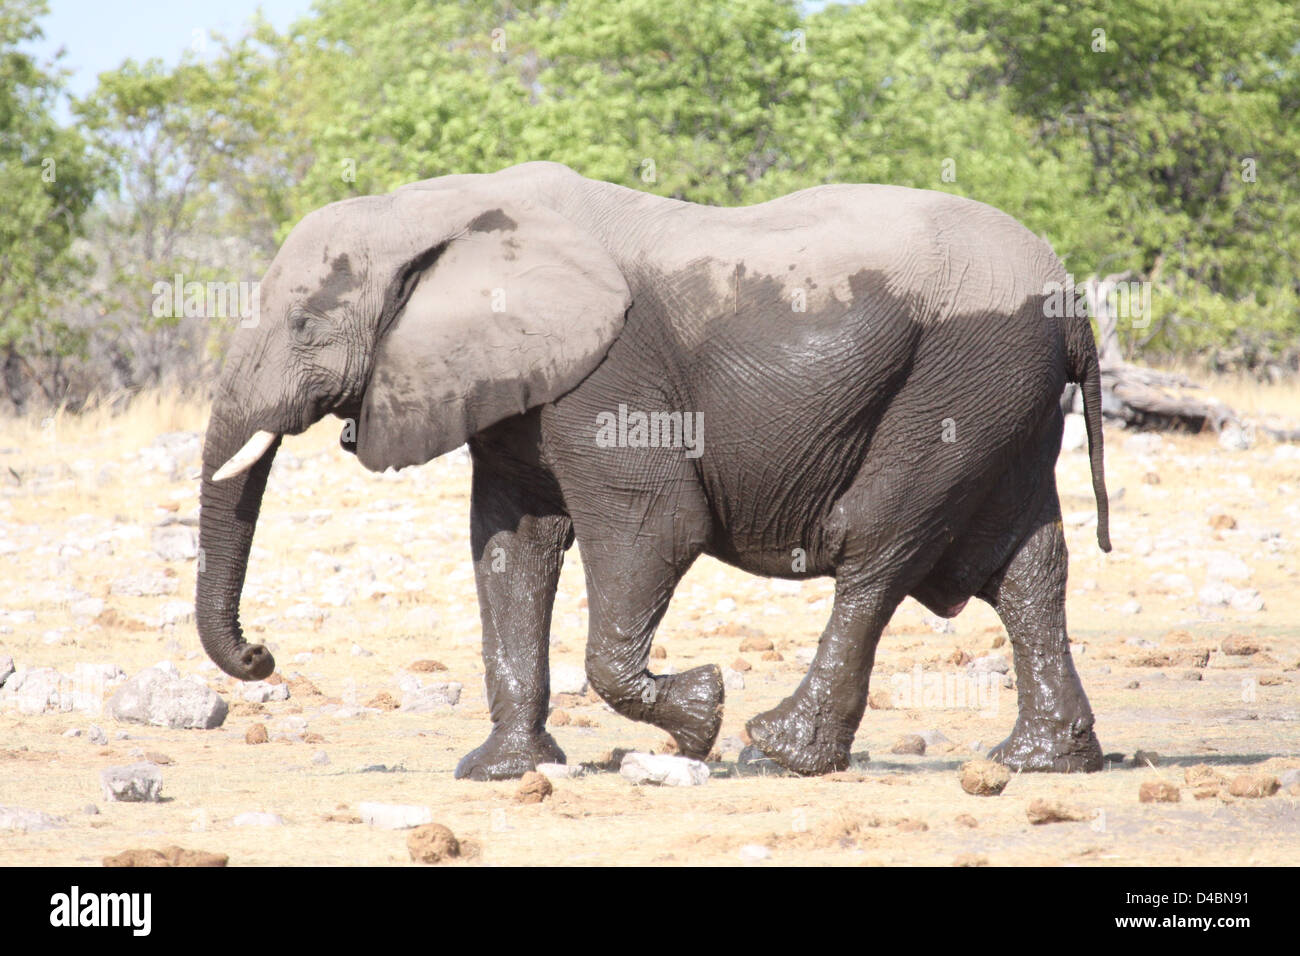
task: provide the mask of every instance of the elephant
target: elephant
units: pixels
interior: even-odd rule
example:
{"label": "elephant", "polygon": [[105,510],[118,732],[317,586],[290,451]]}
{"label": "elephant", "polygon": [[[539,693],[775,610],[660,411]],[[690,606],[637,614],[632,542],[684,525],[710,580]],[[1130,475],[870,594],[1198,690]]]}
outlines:
{"label": "elephant", "polygon": [[753,745],[793,773],[816,776],[848,767],[882,631],[905,596],[948,618],[978,596],[998,613],[1012,643],[1018,712],[1012,732],[989,756],[1019,771],[1085,772],[1102,766],[1092,710],[1071,657],[1065,615],[1067,556],[1054,473],[1063,426],[1060,398],[1068,382],[1082,388],[1100,549],[1110,550],[1096,341],[1085,313],[1053,302],[1070,281],[1049,243],[994,207],[951,194],[886,185],[824,184],[753,206],[712,208],[590,179],[559,163],[531,162],[492,173],[448,175],[327,205],[305,216],[287,236],[261,282],[259,320],[235,331],[214,393],[203,453],[196,619],[204,650],[227,675],[262,680],[275,668],[268,648],[244,641],[238,607],[267,476],[280,441],[331,414],[344,421],[340,445],[374,472],[419,465],[467,443],[472,462],[471,533],[491,729],[485,742],[458,762],[457,778],[506,779],[566,757],[548,730],[550,618],[564,553],[577,541],[585,573],[589,617],[585,662],[589,684],[617,714],[667,730],[685,757],[705,758],[720,732],[725,684],[716,665],[657,675],[648,669],[652,640],[678,583],[701,553],[761,577],[834,577],[833,607],[805,676],[789,697],[746,723]]}

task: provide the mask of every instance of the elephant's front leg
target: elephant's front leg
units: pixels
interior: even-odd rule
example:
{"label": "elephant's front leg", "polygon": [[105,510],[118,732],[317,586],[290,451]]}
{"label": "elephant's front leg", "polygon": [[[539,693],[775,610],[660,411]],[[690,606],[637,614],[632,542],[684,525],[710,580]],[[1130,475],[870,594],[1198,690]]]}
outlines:
{"label": "elephant's front leg", "polygon": [[546,482],[536,475],[523,479],[516,469],[503,469],[476,451],[472,493],[472,543],[482,623],[486,687],[493,728],[488,741],[459,761],[455,777],[482,780],[515,778],[545,762],[564,763],[565,755],[545,728],[549,704],[549,634],[553,604],[564,552],[571,541],[571,521],[560,509],[555,495],[544,494]]}

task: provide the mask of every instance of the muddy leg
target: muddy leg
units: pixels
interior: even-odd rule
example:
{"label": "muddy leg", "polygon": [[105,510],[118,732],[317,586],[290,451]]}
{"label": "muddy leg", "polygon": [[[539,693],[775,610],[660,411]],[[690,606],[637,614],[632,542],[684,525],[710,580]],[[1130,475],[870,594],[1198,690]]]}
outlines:
{"label": "muddy leg", "polygon": [[483,654],[488,702],[494,728],[485,743],[458,762],[455,777],[481,780],[515,778],[545,762],[565,762],[565,755],[545,728],[549,704],[549,634],[553,604],[565,549],[571,540],[571,521],[545,491],[545,481],[521,482],[513,472],[500,470],[476,453],[472,492],[472,543],[483,633]]}
{"label": "muddy leg", "polygon": [[989,753],[989,757],[1021,771],[1089,772],[1102,769],[1102,752],[1093,730],[1094,717],[1072,660],[1065,620],[1065,588],[1067,573],[1067,556],[1057,499],[1054,493],[1044,509],[1042,523],[1030,534],[983,596],[993,605],[1007,629],[1014,651],[1019,715],[1011,735]]}

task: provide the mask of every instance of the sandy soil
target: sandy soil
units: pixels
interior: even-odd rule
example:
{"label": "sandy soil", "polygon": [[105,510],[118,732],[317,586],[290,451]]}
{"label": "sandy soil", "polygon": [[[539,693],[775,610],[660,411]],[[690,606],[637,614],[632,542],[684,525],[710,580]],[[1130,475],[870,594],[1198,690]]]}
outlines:
{"label": "sandy soil", "polygon": [[[0,831],[0,864],[93,864],[125,849],[173,844],[228,854],[232,865],[407,864],[406,834],[351,822],[361,801],[425,805],[475,851],[458,864],[1040,864],[1285,864],[1300,852],[1300,786],[1257,800],[1185,783],[1186,768],[1207,763],[1226,776],[1300,768],[1300,559],[1300,453],[1264,443],[1249,451],[1224,451],[1212,437],[1107,436],[1115,553],[1096,550],[1086,455],[1066,451],[1057,469],[1072,559],[1069,610],[1072,637],[1105,752],[1124,757],[1097,775],[1020,775],[997,797],[968,796],[958,785],[958,767],[1007,735],[1015,718],[1015,692],[994,675],[974,707],[925,691],[925,681],[966,676],[968,658],[1010,654],[993,611],[974,602],[948,629],[912,601],[899,609],[880,646],[870,709],[857,736],[853,770],[824,779],[740,775],[736,762],[744,721],[794,690],[829,610],[830,581],[792,585],[754,578],[704,558],[682,583],[655,644],[667,653],[654,668],[747,662],[742,689],[730,690],[714,776],[696,788],[635,787],[612,771],[556,782],[554,796],[538,805],[516,803],[517,784],[456,782],[452,768],[488,731],[468,530],[469,463],[461,453],[398,475],[373,476],[337,449],[334,420],[285,443],[263,507],[242,615],[252,638],[271,643],[284,676],[303,675],[321,691],[259,706],[238,701],[237,686],[207,666],[183,602],[193,601],[195,561],[163,561],[150,548],[154,525],[197,515],[196,458],[150,446],[158,432],[202,429],[201,411],[182,408],[124,417],[4,424],[0,434],[0,565],[9,583],[0,614],[0,657],[12,655],[18,668],[53,667],[70,674],[79,662],[115,664],[129,675],[165,659],[205,679],[233,703],[221,729],[184,731],[123,724],[80,710],[32,715],[0,710],[0,804],[63,816],[65,826],[39,832]],[[570,721],[552,729],[572,764],[599,761],[615,748],[664,751],[667,735],[621,718],[587,694],[554,700]],[[461,703],[441,714],[365,708],[382,692],[399,699],[398,676],[414,662],[430,658],[447,670],[419,676],[462,682]],[[566,563],[555,615],[552,663],[582,666],[586,605],[577,549]],[[162,804],[111,803],[102,799],[98,771],[147,757],[165,762]],[[175,595],[129,598],[110,593],[114,579],[149,568],[171,570]],[[1025,811],[1039,797],[1072,805],[1084,820],[1033,826]],[[889,752],[900,736],[934,731],[946,737],[920,757]],[[1139,803],[1139,786],[1159,779],[1179,787],[1178,803]],[[277,814],[280,827],[235,827],[232,818],[252,810]],[[752,636],[770,638],[782,660],[740,648]],[[1256,653],[1224,654],[1225,637],[1249,637]],[[244,735],[255,722],[267,725],[271,742],[249,746]],[[1160,754],[1155,766],[1131,764],[1138,749]],[[88,741],[91,724],[104,728],[108,745]],[[85,614],[87,596],[106,602],[93,619]]]}

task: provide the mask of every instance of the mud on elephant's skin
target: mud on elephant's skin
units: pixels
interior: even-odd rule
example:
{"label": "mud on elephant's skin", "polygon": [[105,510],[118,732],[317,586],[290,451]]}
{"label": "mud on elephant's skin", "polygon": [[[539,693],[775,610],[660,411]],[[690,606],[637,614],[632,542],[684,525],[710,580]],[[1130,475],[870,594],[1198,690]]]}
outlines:
{"label": "mud on elephant's skin", "polygon": [[720,728],[724,686],[716,666],[659,676],[647,669],[651,641],[678,581],[701,553],[767,577],[834,576],[835,603],[805,679],[779,706],[748,721],[754,743],[785,767],[811,775],[843,768],[864,710],[876,643],[905,595],[948,617],[977,596],[997,609],[1014,646],[1020,713],[1010,737],[992,755],[1021,770],[1084,771],[1101,767],[1092,713],[1072,662],[1065,627],[1066,558],[1054,472],[1062,426],[1059,398],[1067,381],[1082,387],[1101,547],[1109,550],[1096,348],[1086,317],[1061,317],[1048,300],[1069,281],[1050,247],[997,209],[946,194],[885,186],[822,186],[749,208],[697,206],[583,178],[563,166],[535,162],[488,175],[449,176],[330,205],[307,216],[287,238],[262,283],[260,323],[237,332],[216,394],[204,452],[197,617],[204,648],[227,673],[252,681],[274,670],[270,652],[244,642],[237,609],[268,471],[282,435],[299,433],[328,413],[347,420],[341,444],[372,471],[421,464],[468,441],[472,457],[472,534],[492,732],[457,768],[458,777],[505,778],[565,756],[546,730],[550,616],[564,552],[576,541],[582,553],[590,611],[586,666],[592,687],[620,714],[667,729],[688,756],[707,755]]}

